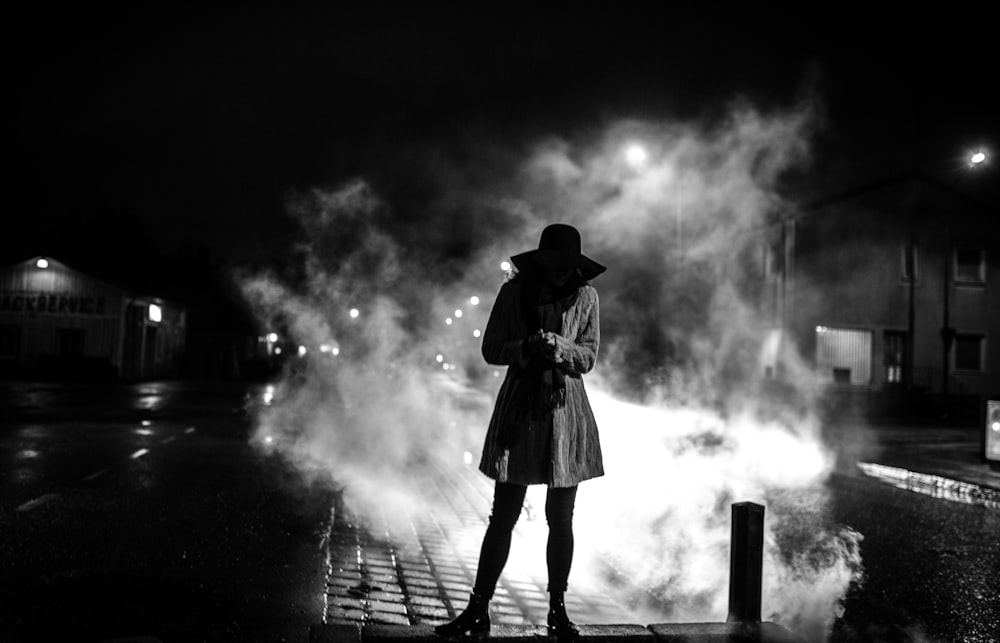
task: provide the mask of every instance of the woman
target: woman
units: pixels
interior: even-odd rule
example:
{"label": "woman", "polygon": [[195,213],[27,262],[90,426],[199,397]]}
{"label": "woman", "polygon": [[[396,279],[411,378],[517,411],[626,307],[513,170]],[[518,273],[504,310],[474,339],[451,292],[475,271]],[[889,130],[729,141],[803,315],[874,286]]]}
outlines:
{"label": "woman", "polygon": [[549,530],[546,557],[549,577],[550,607],[548,615],[548,633],[561,639],[573,639],[580,633],[566,613],[564,599],[573,553],[572,517],[578,483],[604,474],[598,431],[581,376],[593,369],[600,341],[598,295],[588,281],[607,269],[582,254],[580,233],[570,225],[554,224],[543,229],[538,248],[511,258],[517,273],[501,286],[484,335],[482,353],[488,363],[509,366],[485,438],[480,470],[496,482],[492,512],[482,546],[474,589],[466,610],[454,620],[434,629],[443,636],[484,635],[490,631],[488,605],[508,556],[512,530],[521,511],[528,484],[547,484],[546,514]]}

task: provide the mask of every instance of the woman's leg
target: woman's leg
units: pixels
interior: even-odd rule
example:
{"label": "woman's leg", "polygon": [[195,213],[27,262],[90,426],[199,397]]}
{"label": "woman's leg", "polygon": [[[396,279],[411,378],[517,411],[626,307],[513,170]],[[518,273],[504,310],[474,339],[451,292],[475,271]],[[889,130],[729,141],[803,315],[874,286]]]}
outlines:
{"label": "woman's leg", "polygon": [[452,621],[435,627],[435,632],[443,636],[454,637],[469,635],[479,637],[488,634],[490,627],[488,605],[509,554],[512,530],[519,516],[526,492],[526,486],[497,482],[495,489],[494,502],[488,526],[482,545],[475,585],[468,605],[465,610]]}
{"label": "woman's leg", "polygon": [[549,531],[546,554],[549,577],[549,585],[548,589],[551,594],[562,594],[566,591],[573,555],[574,541],[572,523],[577,486],[563,488],[548,488],[545,508]]}
{"label": "woman's leg", "polygon": [[550,607],[547,620],[548,632],[560,641],[576,641],[579,636],[579,630],[566,613],[564,596],[568,583],[568,577],[572,561],[574,544],[572,522],[577,486],[566,488],[549,488],[546,500],[546,516],[549,527],[549,534],[546,553],[549,577]]}
{"label": "woman's leg", "polygon": [[502,571],[507,561],[511,544],[512,531],[521,512],[527,488],[526,486],[507,483],[497,482],[495,486],[494,502],[487,530],[482,544],[474,591],[478,595],[491,598]]}

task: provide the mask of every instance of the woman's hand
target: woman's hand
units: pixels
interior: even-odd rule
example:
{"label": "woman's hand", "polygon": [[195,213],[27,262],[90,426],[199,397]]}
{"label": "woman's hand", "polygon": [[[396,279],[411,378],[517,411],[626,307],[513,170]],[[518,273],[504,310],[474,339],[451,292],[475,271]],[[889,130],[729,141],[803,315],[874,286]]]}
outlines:
{"label": "woman's hand", "polygon": [[526,352],[529,357],[539,356],[550,361],[554,361],[554,353],[557,343],[555,338],[559,336],[554,333],[548,332],[539,329],[526,340]]}
{"label": "woman's hand", "polygon": [[548,351],[550,360],[557,364],[561,364],[567,361],[572,351],[575,347],[574,343],[568,339],[556,333],[548,333],[549,337],[547,339],[550,343],[551,348]]}
{"label": "woman's hand", "polygon": [[524,341],[524,354],[527,359],[530,359],[541,354],[542,350],[545,345],[544,332],[541,329],[537,330]]}

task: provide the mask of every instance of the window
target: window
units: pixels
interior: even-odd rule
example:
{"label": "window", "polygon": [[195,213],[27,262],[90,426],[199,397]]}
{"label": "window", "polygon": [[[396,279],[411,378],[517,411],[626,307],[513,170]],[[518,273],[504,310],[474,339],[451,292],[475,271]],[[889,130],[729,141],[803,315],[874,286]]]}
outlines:
{"label": "window", "polygon": [[907,344],[907,333],[902,331],[892,331],[888,330],[884,332],[884,355],[883,359],[886,372],[886,382],[894,384],[903,383],[904,379],[903,374]]}
{"label": "window", "polygon": [[0,328],[0,359],[14,359],[17,357],[20,340],[20,329],[15,326],[5,326]]}
{"label": "window", "polygon": [[902,260],[902,281],[907,282],[919,280],[919,268],[917,247],[911,243],[907,243],[902,248],[901,258]]}
{"label": "window", "polygon": [[84,339],[85,333],[84,329],[74,328],[68,329],[67,328],[56,329],[56,355],[61,358],[68,359],[74,359],[82,357],[84,353]]}
{"label": "window", "polygon": [[983,372],[983,354],[984,336],[971,334],[956,334],[954,346],[954,367],[956,371],[979,372]]}
{"label": "window", "polygon": [[983,284],[985,281],[985,259],[983,250],[967,249],[956,249],[955,254],[955,266],[954,279],[956,283],[969,284]]}

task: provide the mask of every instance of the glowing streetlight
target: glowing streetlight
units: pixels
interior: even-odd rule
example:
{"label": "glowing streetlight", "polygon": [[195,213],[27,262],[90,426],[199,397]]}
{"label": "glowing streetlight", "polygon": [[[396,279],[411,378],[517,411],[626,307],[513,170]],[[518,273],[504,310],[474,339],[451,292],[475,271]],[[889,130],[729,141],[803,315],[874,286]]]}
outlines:
{"label": "glowing streetlight", "polygon": [[625,158],[629,165],[635,168],[643,167],[648,159],[648,154],[644,147],[637,143],[630,143],[625,150]]}
{"label": "glowing streetlight", "polygon": [[358,317],[360,313],[358,309],[357,308],[354,308],[350,309],[349,314],[351,318],[356,318]]}
{"label": "glowing streetlight", "polygon": [[481,336],[481,332],[480,329],[474,329],[473,331],[473,335],[475,338],[479,338]]}
{"label": "glowing streetlight", "polygon": [[979,165],[983,163],[988,159],[984,151],[980,150],[972,154],[969,160],[969,164],[974,167]]}
{"label": "glowing streetlight", "polygon": [[36,266],[40,269],[44,269],[48,268],[49,264],[48,260],[44,258],[39,258],[36,262]]}
{"label": "glowing streetlight", "polygon": [[267,335],[267,341],[271,343],[276,343],[278,339],[278,335],[276,333],[272,332]]}
{"label": "glowing streetlight", "polygon": [[451,317],[447,317],[449,318],[446,318],[445,322],[447,325],[451,325],[453,324],[453,320]]}
{"label": "glowing streetlight", "polygon": [[472,296],[469,301],[470,301],[470,304],[474,306],[479,304],[481,299],[477,296]]}
{"label": "glowing streetlight", "polygon": [[463,311],[460,309],[456,309],[454,312],[454,317],[457,318],[461,318],[463,315]]}
{"label": "glowing streetlight", "polygon": [[436,362],[441,363],[443,363],[444,359],[444,356],[441,354],[437,354],[435,358]]}
{"label": "glowing streetlight", "polygon": [[500,268],[502,271],[507,272],[511,270],[511,263],[505,260],[500,263]]}

